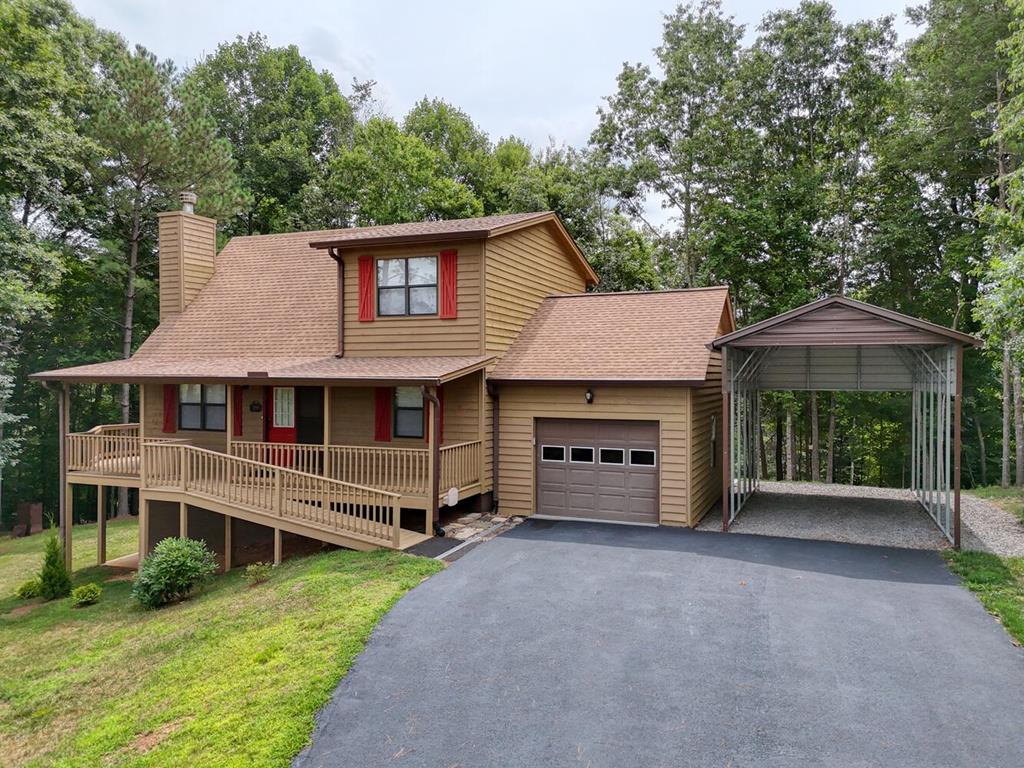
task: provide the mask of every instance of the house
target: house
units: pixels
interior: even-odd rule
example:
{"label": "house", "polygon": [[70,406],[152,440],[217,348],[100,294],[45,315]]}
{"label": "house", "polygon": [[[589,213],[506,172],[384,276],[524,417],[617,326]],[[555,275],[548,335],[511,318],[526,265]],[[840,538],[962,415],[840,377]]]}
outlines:
{"label": "house", "polygon": [[[194,196],[184,194],[182,209],[159,217],[160,325],[130,359],[36,373],[32,378],[60,388],[62,504],[65,520],[72,484],[139,489],[141,555],[168,534],[204,538],[230,568],[243,560],[245,544],[272,537],[276,560],[296,536],[353,548],[407,548],[429,537],[444,506],[462,504],[509,514],[587,518],[636,523],[694,526],[721,495],[721,360],[709,342],[735,329],[725,288],[641,293],[587,294],[598,278],[555,214],[540,213],[236,238],[216,253],[216,222],[193,213]],[[84,433],[69,432],[69,386],[81,383],[128,383],[140,387],[139,423],[96,426]],[[105,559],[102,525],[98,559]]]}

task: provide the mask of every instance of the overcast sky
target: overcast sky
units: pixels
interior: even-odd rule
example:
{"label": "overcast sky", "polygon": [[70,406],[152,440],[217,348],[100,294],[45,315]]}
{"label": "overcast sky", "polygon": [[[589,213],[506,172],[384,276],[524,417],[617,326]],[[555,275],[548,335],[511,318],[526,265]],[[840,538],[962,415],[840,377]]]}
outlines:
{"label": "overcast sky", "polygon": [[[378,82],[377,94],[387,112],[398,119],[422,96],[440,97],[466,111],[494,140],[514,133],[539,147],[552,139],[581,146],[596,124],[595,109],[614,90],[616,77],[624,61],[650,61],[652,49],[659,43],[663,15],[675,6],[670,0],[511,0],[500,4],[483,0],[439,2],[352,0],[275,0],[73,0],[80,13],[184,68],[215,50],[219,43],[253,31],[265,32],[273,46],[293,44],[319,69],[328,69],[347,93],[353,77]],[[836,5],[841,18],[848,21],[896,13],[901,37],[914,34],[903,13],[904,6],[877,0],[843,0]],[[725,0],[725,8],[751,31],[766,11],[798,4],[773,0]]]}

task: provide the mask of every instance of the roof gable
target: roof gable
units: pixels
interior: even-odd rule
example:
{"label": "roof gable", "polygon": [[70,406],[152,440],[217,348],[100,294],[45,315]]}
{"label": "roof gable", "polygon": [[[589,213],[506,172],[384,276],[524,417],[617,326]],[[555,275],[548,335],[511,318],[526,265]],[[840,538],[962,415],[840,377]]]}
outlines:
{"label": "roof gable", "polygon": [[788,346],[855,346],[960,344],[978,346],[982,343],[976,338],[952,329],[869,304],[844,297],[835,296],[811,303],[725,335],[715,340],[712,347],[719,349],[726,346],[747,347]]}

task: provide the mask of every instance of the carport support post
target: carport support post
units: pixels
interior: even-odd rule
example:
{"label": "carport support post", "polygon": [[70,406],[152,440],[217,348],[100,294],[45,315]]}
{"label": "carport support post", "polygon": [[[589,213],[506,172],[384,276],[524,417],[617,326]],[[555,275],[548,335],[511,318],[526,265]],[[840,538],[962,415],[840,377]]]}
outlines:
{"label": "carport support post", "polygon": [[953,543],[955,548],[959,549],[961,545],[961,459],[962,443],[961,439],[962,419],[963,357],[963,346],[957,343],[955,360],[956,370],[956,385],[954,401],[953,429],[954,437],[953,468]]}
{"label": "carport support post", "polygon": [[729,517],[731,494],[731,485],[730,442],[731,438],[729,417],[730,413],[729,370],[727,362],[728,347],[723,347],[721,352],[722,356],[721,368],[722,372],[722,414],[721,418],[722,428],[722,531],[729,531]]}

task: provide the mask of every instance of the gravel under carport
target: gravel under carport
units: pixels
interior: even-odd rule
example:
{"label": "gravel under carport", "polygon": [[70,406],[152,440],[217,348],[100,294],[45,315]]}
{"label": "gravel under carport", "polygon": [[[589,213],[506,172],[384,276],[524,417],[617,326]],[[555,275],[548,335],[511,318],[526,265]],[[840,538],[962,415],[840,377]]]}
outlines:
{"label": "gravel under carport", "polygon": [[[900,489],[813,483],[762,481],[758,491],[753,494],[731,525],[732,532],[802,539],[809,539],[917,549],[943,549],[950,545],[909,490]],[[1006,556],[1024,556],[1024,526],[1013,515],[983,500],[964,493],[961,501],[962,545],[963,549],[987,551]],[[699,530],[721,530],[720,507],[716,506],[700,521]]]}
{"label": "gravel under carport", "polygon": [[1024,765],[1024,745],[1019,728],[1024,702],[1024,654],[969,592],[962,588],[934,552],[675,529],[529,520],[510,532],[482,544],[450,567],[409,592],[386,616],[318,719],[312,746],[295,760],[295,768],[399,766],[652,768],[690,766],[806,766],[931,768]]}

